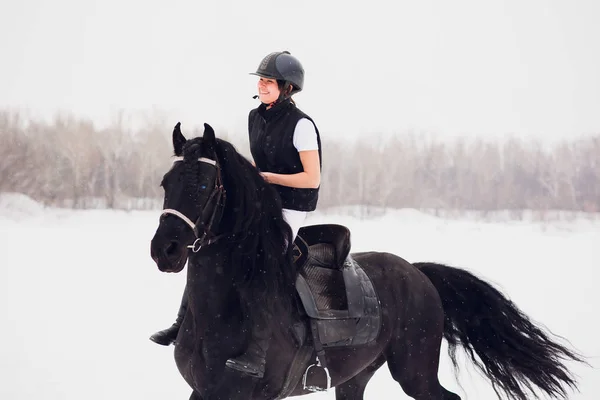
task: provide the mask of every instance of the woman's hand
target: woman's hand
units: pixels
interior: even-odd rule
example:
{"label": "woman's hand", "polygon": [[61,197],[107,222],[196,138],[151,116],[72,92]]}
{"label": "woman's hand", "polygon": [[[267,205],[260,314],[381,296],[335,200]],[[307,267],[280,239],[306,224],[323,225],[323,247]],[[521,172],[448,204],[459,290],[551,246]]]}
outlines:
{"label": "woman's hand", "polygon": [[274,183],[273,180],[273,173],[269,172],[260,172],[260,174],[266,182],[270,183]]}
{"label": "woman's hand", "polygon": [[267,183],[295,188],[318,188],[320,185],[320,167],[318,151],[304,151],[300,152],[300,157],[304,170],[305,171],[293,174],[280,174],[269,172],[260,172],[260,174]]}

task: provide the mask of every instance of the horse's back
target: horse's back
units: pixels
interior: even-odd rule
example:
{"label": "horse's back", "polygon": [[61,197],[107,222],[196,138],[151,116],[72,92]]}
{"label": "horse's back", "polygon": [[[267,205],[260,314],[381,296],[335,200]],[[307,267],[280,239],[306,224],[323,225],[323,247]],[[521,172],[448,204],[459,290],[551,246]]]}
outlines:
{"label": "horse's back", "polygon": [[351,257],[356,261],[369,277],[373,283],[382,308],[387,308],[387,315],[402,319],[408,317],[402,313],[412,313],[421,311],[434,312],[443,317],[443,311],[439,294],[429,279],[415,266],[400,256],[388,252],[368,251],[351,253]]}
{"label": "horse's back", "polygon": [[351,253],[351,257],[362,267],[372,280],[382,280],[390,284],[399,284],[398,280],[407,281],[414,285],[419,285],[424,284],[435,289],[427,277],[416,267],[405,259],[393,253],[377,251],[367,251],[363,252],[355,252]]}

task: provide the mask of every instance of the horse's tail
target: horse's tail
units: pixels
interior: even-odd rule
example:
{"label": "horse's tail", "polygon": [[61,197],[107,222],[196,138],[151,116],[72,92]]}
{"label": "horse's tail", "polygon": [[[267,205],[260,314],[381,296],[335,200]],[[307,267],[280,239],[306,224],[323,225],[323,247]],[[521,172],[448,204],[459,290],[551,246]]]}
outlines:
{"label": "horse's tail", "polygon": [[491,285],[464,270],[434,263],[415,263],[414,265],[429,278],[439,293],[445,313],[444,336],[449,346],[449,353],[455,368],[458,368],[456,357],[456,349],[458,345],[464,348],[473,362],[492,383],[494,389],[500,398],[499,391],[503,392],[510,398],[525,400],[536,397],[534,392],[535,386],[551,396],[567,398],[567,387],[577,390],[577,382],[561,361],[572,360],[586,363],[581,356],[550,339],[550,335],[537,326],[512,302]]}

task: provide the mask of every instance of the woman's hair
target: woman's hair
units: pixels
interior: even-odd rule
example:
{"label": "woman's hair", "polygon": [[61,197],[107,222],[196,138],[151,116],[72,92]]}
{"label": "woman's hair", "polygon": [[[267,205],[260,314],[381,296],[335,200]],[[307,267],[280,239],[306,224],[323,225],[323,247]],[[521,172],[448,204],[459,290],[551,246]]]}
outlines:
{"label": "woman's hair", "polygon": [[[293,84],[290,83],[284,80],[282,80],[278,79],[277,81],[279,90],[283,93],[285,91],[291,92],[294,89]],[[293,104],[297,104],[296,103],[292,97],[290,96],[289,95],[290,100]]]}

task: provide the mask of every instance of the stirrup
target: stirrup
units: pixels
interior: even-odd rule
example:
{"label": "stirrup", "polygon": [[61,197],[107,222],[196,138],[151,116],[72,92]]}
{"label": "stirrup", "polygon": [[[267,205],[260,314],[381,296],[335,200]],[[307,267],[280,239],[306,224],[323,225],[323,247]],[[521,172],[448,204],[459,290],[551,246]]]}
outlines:
{"label": "stirrup", "polygon": [[[331,387],[331,378],[327,367],[322,367],[320,360],[317,355],[315,364],[311,364],[306,370],[303,377],[303,388],[311,392],[328,391]],[[309,370],[314,367],[321,367],[324,371],[326,375],[327,387],[323,388],[315,385],[311,385],[307,386],[306,381]]]}

